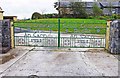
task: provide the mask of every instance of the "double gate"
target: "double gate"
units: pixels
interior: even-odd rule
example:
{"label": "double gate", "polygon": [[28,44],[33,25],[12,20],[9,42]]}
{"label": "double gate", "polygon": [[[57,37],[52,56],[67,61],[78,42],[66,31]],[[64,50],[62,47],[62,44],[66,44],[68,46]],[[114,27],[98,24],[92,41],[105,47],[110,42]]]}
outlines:
{"label": "double gate", "polygon": [[106,30],[106,24],[104,23],[98,23],[100,22],[92,23],[94,22],[85,23],[84,21],[80,22],[76,20],[77,21],[74,21],[66,19],[50,19],[46,20],[40,19],[42,20],[30,21],[31,20],[26,21],[22,21],[14,22],[14,26],[15,36],[14,34],[15,40],[15,45],[18,46],[27,46],[44,47],[56,47],[61,48],[59,47],[68,48],[104,48],[105,46],[106,40],[105,42]]}

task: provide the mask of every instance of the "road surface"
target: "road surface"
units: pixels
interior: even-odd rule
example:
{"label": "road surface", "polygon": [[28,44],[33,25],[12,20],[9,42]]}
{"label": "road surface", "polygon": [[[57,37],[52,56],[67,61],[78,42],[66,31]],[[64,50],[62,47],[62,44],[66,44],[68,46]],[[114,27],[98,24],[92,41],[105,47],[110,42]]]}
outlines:
{"label": "road surface", "polygon": [[55,48],[51,49],[52,48],[44,48],[36,47],[30,51],[20,59],[14,64],[6,70],[0,74],[2,75],[0,76],[27,76],[31,75],[46,76],[117,76],[118,74],[118,62],[117,58],[110,54],[103,51],[105,50],[101,49],[90,49],[92,50],[84,49],[59,49],[59,50]]}

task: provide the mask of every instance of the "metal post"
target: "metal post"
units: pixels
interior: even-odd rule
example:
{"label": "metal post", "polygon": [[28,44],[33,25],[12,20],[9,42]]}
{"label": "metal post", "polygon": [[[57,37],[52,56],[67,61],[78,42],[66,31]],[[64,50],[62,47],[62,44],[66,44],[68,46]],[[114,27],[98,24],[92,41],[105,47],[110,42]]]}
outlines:
{"label": "metal post", "polygon": [[58,24],[58,48],[60,48],[60,0],[59,1],[59,6],[58,4],[59,8],[58,6],[59,13]]}
{"label": "metal post", "polygon": [[60,48],[60,18],[58,18],[58,48]]}

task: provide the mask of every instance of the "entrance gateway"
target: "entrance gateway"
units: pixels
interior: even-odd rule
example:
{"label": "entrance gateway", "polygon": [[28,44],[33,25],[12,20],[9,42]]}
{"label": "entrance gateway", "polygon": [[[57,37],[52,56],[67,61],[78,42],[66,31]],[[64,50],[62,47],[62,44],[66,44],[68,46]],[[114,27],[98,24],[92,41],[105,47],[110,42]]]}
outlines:
{"label": "entrance gateway", "polygon": [[68,20],[68,18],[66,22],[66,20],[58,19],[58,20],[53,19],[49,20],[45,19],[47,20],[33,21],[29,21],[31,20],[25,21],[20,21],[14,22],[14,29],[15,33],[14,35],[15,41],[15,45],[18,46],[26,46],[43,47],[51,47],[68,48],[104,48],[105,46],[106,40],[105,42],[106,30],[106,24],[97,22],[98,23],[94,23],[88,22],[90,23],[86,23],[83,21],[82,23],[77,21]]}

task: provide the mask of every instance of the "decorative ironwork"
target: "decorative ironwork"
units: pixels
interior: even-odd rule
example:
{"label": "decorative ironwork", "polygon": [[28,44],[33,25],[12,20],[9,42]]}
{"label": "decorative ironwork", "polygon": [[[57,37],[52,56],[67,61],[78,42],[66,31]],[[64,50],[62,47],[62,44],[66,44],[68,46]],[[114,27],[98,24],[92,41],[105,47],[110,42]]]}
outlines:
{"label": "decorative ironwork", "polygon": [[[17,26],[18,27],[21,29],[19,33],[15,33],[15,45],[22,46],[20,45],[27,46],[31,46],[48,47],[60,47],[77,48],[81,48],[79,47],[86,48],[98,48],[105,47],[105,37],[106,27],[97,26],[96,24],[90,24],[89,26],[83,23],[81,24],[78,22],[74,23],[68,22],[61,22],[60,24],[60,18],[58,21],[58,24],[54,23],[45,23],[41,25],[41,21],[40,23],[38,22],[18,22],[14,23],[15,27],[15,31]],[[31,24],[32,24],[32,26],[28,26]],[[92,26],[93,25],[95,26]]]}

